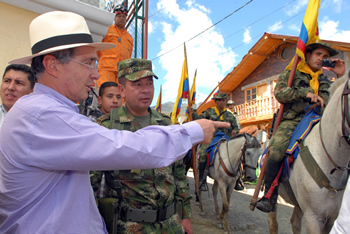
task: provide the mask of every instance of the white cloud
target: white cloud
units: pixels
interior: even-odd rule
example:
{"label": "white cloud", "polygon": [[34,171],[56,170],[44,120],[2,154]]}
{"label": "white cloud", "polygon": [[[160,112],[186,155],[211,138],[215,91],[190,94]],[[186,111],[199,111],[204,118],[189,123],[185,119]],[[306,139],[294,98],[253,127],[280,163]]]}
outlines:
{"label": "white cloud", "polygon": [[286,11],[287,15],[291,16],[296,14],[300,12],[300,9],[306,7],[308,3],[309,0],[298,0],[297,3],[294,3],[294,0],[290,7],[287,7]]}
{"label": "white cloud", "polygon": [[350,42],[350,30],[343,30],[339,29],[339,21],[336,21],[330,20],[326,17],[319,23],[320,37],[322,39],[333,40],[335,41]]}
{"label": "white cloud", "polygon": [[148,33],[151,34],[152,34],[154,30],[153,31],[153,26],[154,26],[152,22],[150,21],[148,21]]}
{"label": "white cloud", "polygon": [[271,32],[275,32],[281,29],[282,29],[283,25],[282,26],[282,21],[279,21],[277,22],[268,28],[267,31],[273,33]]}
{"label": "white cloud", "polygon": [[342,11],[343,5],[343,0],[326,0],[322,3],[321,7],[327,9],[332,8],[335,12],[340,13]]}
{"label": "white cloud", "polygon": [[[287,27],[292,31],[294,31],[300,33],[301,27],[301,23],[297,24],[292,24]],[[297,33],[296,35],[298,35]]]}
{"label": "white cloud", "polygon": [[[207,14],[209,11],[198,4],[194,4],[193,0],[189,4],[193,7],[186,9],[180,9],[175,0],[160,0],[157,5],[158,8],[165,8],[162,13],[166,21],[161,23],[162,27],[164,40],[162,41],[161,50],[158,55],[164,54],[180,44],[180,47],[159,58],[159,62],[163,68],[168,73],[164,75],[165,82],[162,87],[163,87],[164,98],[163,102],[174,101],[177,95],[184,58],[183,42],[188,40],[209,27],[213,24]],[[188,70],[190,85],[191,87],[195,70],[197,68],[197,80],[196,84],[197,92],[201,88],[211,89],[217,85],[233,67],[237,55],[229,48],[225,48],[223,37],[214,27],[194,39],[186,43]],[[204,100],[210,93],[203,95],[199,94],[196,102],[198,103]]]}
{"label": "white cloud", "polygon": [[247,44],[251,41],[252,37],[251,39],[250,31],[250,27],[246,28],[245,27],[245,31],[243,35],[243,42]]}

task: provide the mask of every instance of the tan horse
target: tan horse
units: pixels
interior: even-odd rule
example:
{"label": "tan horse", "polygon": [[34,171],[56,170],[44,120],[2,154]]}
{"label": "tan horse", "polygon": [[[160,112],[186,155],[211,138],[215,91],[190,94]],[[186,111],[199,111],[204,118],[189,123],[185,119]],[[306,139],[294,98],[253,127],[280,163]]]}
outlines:
{"label": "tan horse", "polygon": [[[291,221],[293,233],[301,233],[301,221],[304,215],[307,233],[329,233],[338,214],[340,207],[344,191],[343,189],[348,179],[348,165],[350,157],[350,96],[343,93],[349,93],[350,80],[346,80],[335,92],[332,96],[325,110],[321,120],[312,130],[303,143],[308,147],[311,154],[326,177],[329,181],[329,184],[325,183],[320,186],[310,175],[301,158],[300,153],[296,160],[289,179],[290,185],[297,201],[298,205],[292,202],[292,197],[286,188],[286,184],[282,182],[279,191],[281,196],[288,202],[295,205]],[[270,233],[278,233],[278,226],[275,212],[270,212],[268,218],[270,229]]]}
{"label": "tan horse", "polygon": [[[243,133],[247,133],[257,138],[261,145],[262,144],[263,144],[266,139],[268,138],[266,129],[267,131],[268,124],[262,125],[264,124],[258,124],[254,125],[250,125],[240,129],[239,133],[241,134]],[[266,134],[266,136],[263,135]]]}
{"label": "tan horse", "polygon": [[[256,138],[248,134],[241,134],[233,137],[228,141],[223,141],[219,147],[213,165],[209,167],[209,176],[215,181],[212,189],[215,205],[215,209],[216,213],[219,217],[219,227],[228,231],[230,230],[228,222],[228,215],[230,199],[233,189],[240,174],[240,165],[243,164],[243,166],[247,180],[252,181],[256,180],[256,172],[257,162],[261,152],[261,147]],[[217,201],[217,193],[219,189],[223,204],[221,213],[219,213],[219,209]],[[201,190],[199,193],[200,208],[203,214],[204,213],[203,204],[202,206]]]}

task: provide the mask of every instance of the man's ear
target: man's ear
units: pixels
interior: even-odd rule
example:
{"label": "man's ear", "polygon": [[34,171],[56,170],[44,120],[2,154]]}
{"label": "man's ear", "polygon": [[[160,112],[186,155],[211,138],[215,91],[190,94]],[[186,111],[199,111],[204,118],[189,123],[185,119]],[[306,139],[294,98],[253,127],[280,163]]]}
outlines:
{"label": "man's ear", "polygon": [[118,85],[119,91],[123,99],[124,97],[125,99],[125,89],[123,85],[119,84]]}
{"label": "man's ear", "polygon": [[54,77],[58,77],[59,68],[58,67],[58,60],[52,55],[45,55],[43,59],[43,66],[44,66],[47,73]]}
{"label": "man's ear", "polygon": [[98,105],[101,106],[102,104],[102,98],[103,97],[99,96],[97,98],[98,101]]}
{"label": "man's ear", "polygon": [[306,53],[305,60],[307,63],[309,59],[311,55],[311,54],[309,51],[308,53]]}

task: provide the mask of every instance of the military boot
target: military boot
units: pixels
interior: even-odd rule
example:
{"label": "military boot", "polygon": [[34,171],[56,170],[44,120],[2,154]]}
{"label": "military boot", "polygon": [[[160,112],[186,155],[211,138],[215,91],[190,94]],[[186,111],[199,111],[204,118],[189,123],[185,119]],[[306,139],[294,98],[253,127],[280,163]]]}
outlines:
{"label": "military boot", "polygon": [[275,204],[277,203],[278,191],[278,187],[280,186],[276,186],[270,198],[270,199],[265,198],[265,197],[277,175],[283,162],[283,161],[279,162],[275,162],[271,160],[268,159],[267,161],[265,177],[264,178],[265,189],[265,193],[264,197],[260,200],[258,202],[256,206],[256,208],[257,208],[262,211],[268,213],[272,211],[275,211]]}

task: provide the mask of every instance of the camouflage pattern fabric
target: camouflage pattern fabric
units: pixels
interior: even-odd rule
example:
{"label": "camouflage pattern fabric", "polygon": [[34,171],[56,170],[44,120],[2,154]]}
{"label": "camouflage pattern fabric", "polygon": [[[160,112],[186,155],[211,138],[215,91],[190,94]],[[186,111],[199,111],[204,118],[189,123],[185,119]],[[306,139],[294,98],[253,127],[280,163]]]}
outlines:
{"label": "camouflage pattern fabric", "polygon": [[[122,198],[121,207],[125,206],[130,208],[145,209],[156,209],[168,206],[173,203],[175,198],[183,201],[182,219],[188,219],[191,215],[191,211],[188,181],[185,175],[185,170],[181,159],[170,166],[157,169],[139,170],[125,170],[119,171],[119,177],[122,184]],[[157,223],[142,223],[118,221],[118,233],[184,233],[181,219],[177,213],[167,220]],[[115,128],[121,130],[136,131],[142,127],[135,120],[133,116],[129,113],[125,105],[115,109],[108,115],[104,115],[99,118],[97,123],[109,128]],[[169,117],[149,108],[150,118],[150,125],[168,125],[172,124]],[[107,189],[104,196],[109,197],[117,197],[117,193],[113,189],[113,182],[108,179],[113,178],[115,171],[106,171],[106,179]],[[92,183],[99,183],[101,180],[101,175],[96,172],[97,178],[91,177]],[[99,185],[93,184],[94,189],[98,190]],[[111,125],[111,119],[114,120]]]}
{"label": "camouflage pattern fabric", "polygon": [[[214,109],[215,108],[209,108],[203,112],[199,115],[197,115],[194,111],[193,115],[193,119],[207,119],[217,121],[227,122],[231,124],[229,128],[217,128],[214,134],[214,137],[218,131],[222,131],[225,135],[229,137],[232,135],[232,131],[234,130],[238,132],[239,131],[236,119],[232,112],[227,110],[222,116],[224,120],[221,120]],[[202,162],[206,162],[208,153],[207,154],[206,150],[209,145],[210,144],[205,144],[207,145],[203,145],[199,148],[198,153],[200,156],[200,161]],[[220,114],[222,113],[221,111]]]}
{"label": "camouflage pattern fabric", "polygon": [[[275,87],[275,96],[277,100],[285,105],[283,116],[281,123],[272,137],[270,142],[269,151],[269,159],[275,162],[279,162],[283,160],[285,155],[285,152],[289,144],[290,139],[295,129],[305,114],[304,108],[311,104],[306,98],[308,92],[314,93],[310,87],[309,82],[312,79],[310,75],[301,72],[297,70],[293,82],[292,87],[287,87],[290,70],[285,70],[280,76]],[[329,92],[328,90],[331,84],[327,77],[322,74],[318,77],[319,83],[319,96],[323,98],[326,104],[329,102]],[[323,112],[324,108],[320,111]]]}
{"label": "camouflage pattern fabric", "polygon": [[150,60],[133,58],[135,59],[130,59],[124,60],[118,63],[118,72],[119,78],[123,78],[124,77],[129,80],[132,81],[136,81],[140,79],[148,76],[152,76],[158,79],[158,77],[153,73],[152,68],[152,63]]}
{"label": "camouflage pattern fabric", "polygon": [[99,58],[99,71],[100,77],[97,81],[97,86],[100,87],[102,83],[109,81],[118,83],[117,63],[123,60],[131,58],[133,50],[133,40],[132,36],[128,33],[126,29],[119,29],[114,25],[109,26],[109,27],[105,37],[103,38],[102,42],[114,43],[117,47],[105,50],[97,51]]}

